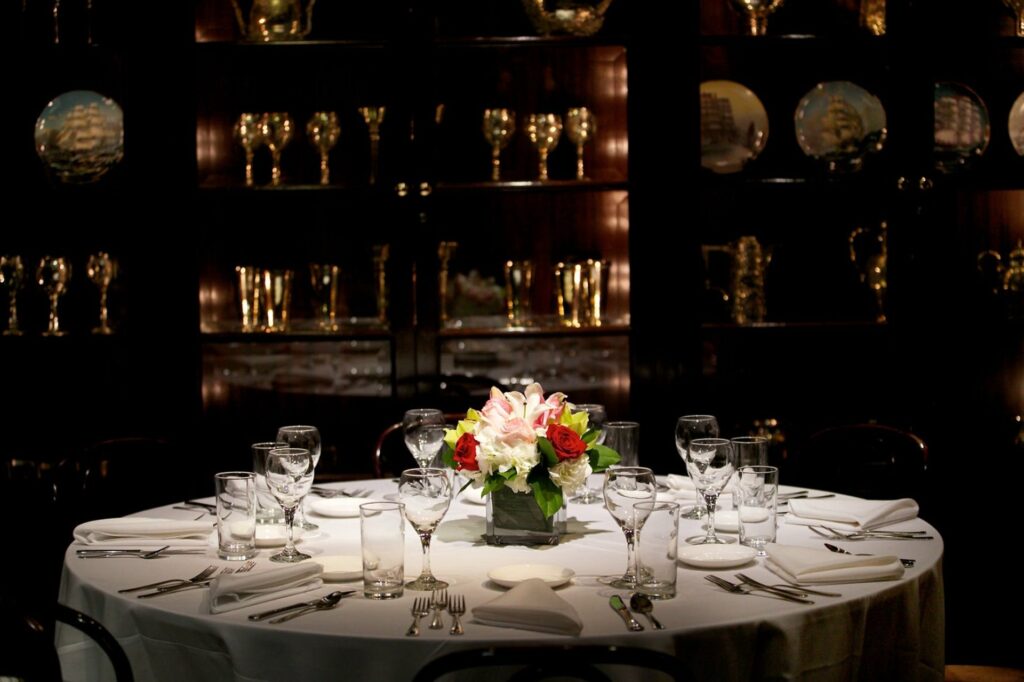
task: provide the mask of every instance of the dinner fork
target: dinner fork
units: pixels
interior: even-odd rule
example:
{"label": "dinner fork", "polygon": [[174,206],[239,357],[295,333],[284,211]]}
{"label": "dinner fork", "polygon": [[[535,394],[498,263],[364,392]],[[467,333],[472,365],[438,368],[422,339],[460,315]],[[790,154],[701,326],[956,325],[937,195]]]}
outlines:
{"label": "dinner fork", "polygon": [[184,584],[205,579],[214,573],[218,568],[214,565],[210,565],[191,578],[187,579],[169,579],[149,584],[118,590],[119,593],[126,593],[148,589],[158,588],[169,583],[178,584]]}
{"label": "dinner fork", "polygon": [[730,592],[740,594],[751,594],[755,591],[759,591],[778,598],[805,604],[812,604],[815,602],[781,591],[774,591],[752,586],[748,584],[735,584],[725,580],[715,575],[706,575],[705,578],[714,584]]}
{"label": "dinner fork", "polygon": [[777,584],[770,585],[761,583],[742,573],[738,573],[734,576],[747,584],[754,587],[760,587],[768,589],[781,590],[790,592],[797,596],[806,597],[810,594],[832,597],[840,597],[843,595],[839,593],[816,590],[799,585]]}
{"label": "dinner fork", "polygon": [[[829,543],[824,543],[825,547],[831,551],[837,553],[855,556],[876,556],[876,555],[865,553],[854,553]],[[907,568],[915,567],[916,559],[899,558],[902,565]]]}
{"label": "dinner fork", "polygon": [[877,530],[867,531],[857,531],[845,533],[828,526],[819,526],[809,525],[808,527],[812,532],[828,539],[855,541],[874,539],[897,540],[932,540],[933,536],[921,535],[927,531],[881,531]]}
{"label": "dinner fork", "polygon": [[229,567],[225,567],[215,576],[212,574],[200,580],[193,580],[175,585],[160,587],[156,589],[156,591],[138,595],[138,598],[149,598],[194,587],[208,587],[215,577],[221,577],[227,575],[246,572],[252,569],[255,565],[255,560],[249,560],[237,568]]}
{"label": "dinner fork", "polygon": [[419,597],[414,600],[411,610],[413,617],[413,621],[406,633],[406,636],[419,636],[420,632],[419,625],[419,619],[430,614],[430,602],[428,598],[424,597]]}
{"label": "dinner fork", "polygon": [[449,631],[451,635],[463,635],[464,632],[460,617],[466,612],[465,599],[463,595],[453,595],[450,599],[448,609],[453,619],[453,624]]}
{"label": "dinner fork", "polygon": [[447,589],[439,591],[436,590],[432,592],[431,604],[434,611],[433,619],[429,625],[430,629],[442,629],[444,626],[442,616],[443,611],[448,605],[448,600]]}

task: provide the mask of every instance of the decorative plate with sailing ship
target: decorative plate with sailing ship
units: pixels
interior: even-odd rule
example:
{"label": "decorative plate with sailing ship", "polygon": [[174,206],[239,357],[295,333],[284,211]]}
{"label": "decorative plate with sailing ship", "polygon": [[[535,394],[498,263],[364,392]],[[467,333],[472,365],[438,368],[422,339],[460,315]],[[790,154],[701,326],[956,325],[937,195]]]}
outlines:
{"label": "decorative plate with sailing ship", "polygon": [[727,174],[741,171],[745,165],[759,155],[767,142],[769,128],[767,113],[762,103],[752,91],[737,82],[723,80],[703,81],[700,86],[702,166],[716,173]]}
{"label": "decorative plate with sailing ship", "polygon": [[951,82],[937,82],[934,88],[934,151],[936,168],[945,173],[950,173],[966,166],[986,151],[991,135],[990,119],[987,108],[979,96],[971,89],[963,84]]}
{"label": "decorative plate with sailing ship", "polygon": [[1017,98],[1011,107],[1008,122],[1009,137],[1014,148],[1018,155],[1024,156],[1024,91]]}
{"label": "decorative plate with sailing ship", "polygon": [[93,91],[76,90],[61,94],[48,103],[38,118],[35,127],[35,145],[39,157],[61,181],[73,183],[87,183],[97,181],[122,159],[124,138],[123,113],[119,105],[111,99]]}
{"label": "decorative plate with sailing ship", "polygon": [[887,135],[885,110],[877,97],[860,86],[848,81],[831,81],[818,84],[800,100],[794,118],[797,139],[802,151],[810,157],[824,161],[830,172],[856,171],[862,167],[865,155],[882,150]]}

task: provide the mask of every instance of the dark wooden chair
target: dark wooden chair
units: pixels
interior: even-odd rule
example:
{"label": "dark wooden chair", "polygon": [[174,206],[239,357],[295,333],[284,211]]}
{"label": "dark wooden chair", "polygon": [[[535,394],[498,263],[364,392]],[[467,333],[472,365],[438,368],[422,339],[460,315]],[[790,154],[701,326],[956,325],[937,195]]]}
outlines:
{"label": "dark wooden chair", "polygon": [[[377,440],[374,452],[373,467],[375,478],[381,478],[387,475],[393,475],[398,473],[403,469],[415,466],[411,459],[411,455],[405,445],[404,440],[400,438],[402,431],[402,425],[400,421],[388,426],[382,431]],[[444,413],[446,423],[451,425],[465,418],[466,412]]]}

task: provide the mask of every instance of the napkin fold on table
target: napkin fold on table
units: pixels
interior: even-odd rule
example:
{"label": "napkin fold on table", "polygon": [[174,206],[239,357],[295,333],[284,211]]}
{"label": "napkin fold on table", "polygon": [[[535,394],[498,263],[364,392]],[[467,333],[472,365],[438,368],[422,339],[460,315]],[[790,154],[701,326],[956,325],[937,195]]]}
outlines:
{"label": "napkin fold on table", "polygon": [[904,568],[898,557],[891,555],[881,555],[861,556],[834,553],[830,551],[810,548],[775,544],[765,546],[768,557],[765,562],[766,567],[790,582],[811,584],[822,583],[848,583],[899,579],[904,573]]}
{"label": "napkin fold on table", "polygon": [[177,546],[208,546],[210,534],[214,531],[214,524],[209,520],[189,521],[141,517],[118,518],[100,519],[82,523],[74,529],[73,536],[76,542],[88,545],[104,545],[123,544],[129,540],[133,546],[146,547],[158,547],[170,544]]}
{"label": "napkin fold on table", "polygon": [[907,498],[892,500],[869,500],[857,498],[829,498],[820,500],[810,499],[793,499],[789,501],[789,512],[786,516],[786,523],[802,525],[826,525],[842,530],[856,531],[877,528],[894,523],[916,518],[920,508],[913,499]]}
{"label": "napkin fold on table", "polygon": [[298,594],[319,588],[323,585],[322,575],[324,567],[319,563],[311,561],[255,573],[228,574],[217,578],[210,584],[210,612],[215,614],[242,608]]}
{"label": "napkin fold on table", "polygon": [[[675,497],[684,500],[696,500],[697,496],[695,484],[690,477],[676,474],[668,474],[666,481],[669,488],[669,493]],[[731,495],[734,487],[734,478],[730,480],[723,489],[720,496]]]}
{"label": "napkin fold on table", "polygon": [[531,578],[516,585],[506,592],[493,600],[472,609],[472,613],[476,622],[487,625],[524,629],[556,634],[579,635],[583,627],[583,623],[573,606],[559,596],[540,578]]}

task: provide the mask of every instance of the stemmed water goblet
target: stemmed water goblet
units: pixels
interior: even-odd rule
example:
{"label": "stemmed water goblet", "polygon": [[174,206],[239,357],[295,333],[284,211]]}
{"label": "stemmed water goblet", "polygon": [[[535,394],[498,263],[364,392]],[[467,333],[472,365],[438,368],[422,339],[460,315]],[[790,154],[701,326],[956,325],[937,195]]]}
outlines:
{"label": "stemmed water goblet", "polygon": [[641,510],[635,510],[634,505],[639,502],[656,500],[656,482],[654,472],[648,467],[614,467],[606,470],[603,491],[606,508],[624,532],[627,544],[627,570],[623,576],[601,581],[612,586],[625,589],[635,589],[638,585],[641,568],[638,561],[637,550],[637,538],[647,515]]}
{"label": "stemmed water goblet", "polygon": [[445,427],[445,419],[443,414],[439,409],[425,408],[407,410],[403,417],[402,428],[406,445],[421,469],[427,469],[440,451],[444,441]]}
{"label": "stemmed water goblet", "polygon": [[22,332],[19,327],[17,316],[17,291],[22,287],[24,278],[24,267],[21,257],[17,255],[2,255],[0,259],[0,286],[7,288],[9,305],[8,324],[7,328],[2,334],[6,336],[20,336]]}
{"label": "stemmed water goblet", "polygon": [[[588,416],[588,430],[597,430],[597,436],[593,442],[603,445],[605,438],[605,433],[602,427],[607,420],[607,415],[604,406],[600,404],[576,404],[574,410],[586,412]],[[586,480],[576,491],[576,496],[569,499],[572,503],[591,504],[601,500],[600,491],[589,488]]]}
{"label": "stemmed water goblet", "polygon": [[430,566],[430,544],[432,535],[445,515],[451,502],[452,490],[447,470],[432,468],[421,468],[404,470],[400,477],[398,499],[404,506],[404,512],[406,519],[415,529],[420,539],[423,551],[423,560],[421,574],[414,580],[405,585],[409,590],[428,591],[447,588],[450,584],[433,576]]}
{"label": "stemmed water goblet", "polygon": [[294,544],[294,526],[296,510],[300,508],[304,498],[312,486],[314,475],[314,462],[310,451],[303,448],[282,447],[271,450],[267,457],[266,466],[266,477],[268,486],[284,512],[287,529],[286,547],[279,553],[270,557],[270,561],[290,563],[310,558],[310,556],[297,551]]}
{"label": "stemmed water goblet", "polygon": [[732,6],[747,18],[749,36],[766,36],[767,16],[782,6],[784,0],[732,0]]}
{"label": "stemmed water goblet", "polygon": [[715,509],[719,495],[730,480],[736,469],[736,453],[731,441],[720,438],[697,438],[690,441],[685,458],[688,471],[698,489],[702,492],[707,508],[706,535],[687,538],[689,544],[727,544],[733,540],[717,537],[715,529]]}
{"label": "stemmed water goblet", "polygon": [[[309,425],[290,425],[281,427],[277,431],[276,442],[285,443],[288,447],[304,449],[308,451],[312,459],[312,464],[314,471],[320,457],[321,451],[321,437],[317,428]],[[298,509],[298,526],[305,531],[318,530],[318,526],[307,520],[301,504]]]}
{"label": "stemmed water goblet", "polygon": [[318,151],[320,155],[320,185],[327,185],[330,181],[330,173],[328,157],[331,150],[337,143],[341,132],[337,114],[332,111],[320,111],[313,114],[306,127],[307,136],[311,143]]}
{"label": "stemmed water goblet", "polygon": [[234,137],[243,149],[245,153],[245,184],[250,187],[254,185],[253,170],[254,152],[264,143],[263,130],[260,115],[253,113],[242,113],[234,125],[233,132]]}
{"label": "stemmed water goblet", "polygon": [[509,143],[511,138],[515,131],[515,111],[506,108],[484,109],[483,120],[483,135],[491,147],[492,181],[500,182],[500,153]]}
{"label": "stemmed water goblet", "polygon": [[597,121],[591,110],[585,107],[568,109],[566,121],[566,132],[569,139],[575,146],[577,159],[576,166],[576,179],[581,180],[585,179],[584,164],[584,145],[593,138],[597,131]]}
{"label": "stemmed water goblet", "polygon": [[60,257],[44,256],[40,261],[36,271],[36,279],[39,285],[48,296],[50,303],[50,308],[47,331],[43,335],[52,336],[62,336],[67,333],[61,329],[58,314],[58,305],[60,297],[65,291],[71,275],[71,267],[66,258]]}
{"label": "stemmed water goblet", "polygon": [[93,329],[91,333],[107,335],[113,331],[109,325],[108,292],[111,282],[117,277],[117,261],[104,251],[89,256],[87,263],[87,277],[99,288],[100,297],[99,326]]}
{"label": "stemmed water goblet", "polygon": [[549,180],[548,169],[548,154],[557,147],[562,131],[562,119],[558,114],[540,113],[538,114],[530,114],[527,121],[527,132],[531,142],[537,149],[539,153],[539,180],[544,181]]}
{"label": "stemmed water goblet", "polygon": [[[678,452],[685,465],[689,443],[696,438],[715,438],[719,436],[719,426],[716,418],[711,415],[684,415],[678,419],[675,432],[675,443]],[[690,478],[695,487],[695,503],[689,511],[681,516],[681,518],[692,519],[700,519],[704,509],[703,496],[696,479]]]}
{"label": "stemmed water goblet", "polygon": [[365,106],[357,108],[367,126],[370,140],[370,167],[369,184],[374,185],[378,176],[379,154],[379,148],[381,137],[380,128],[383,122],[386,111],[386,106]]}
{"label": "stemmed water goblet", "polygon": [[264,113],[260,120],[260,125],[264,142],[270,150],[272,158],[271,185],[280,186],[282,177],[281,170],[281,153],[292,138],[294,129],[292,118],[288,113],[280,112]]}

